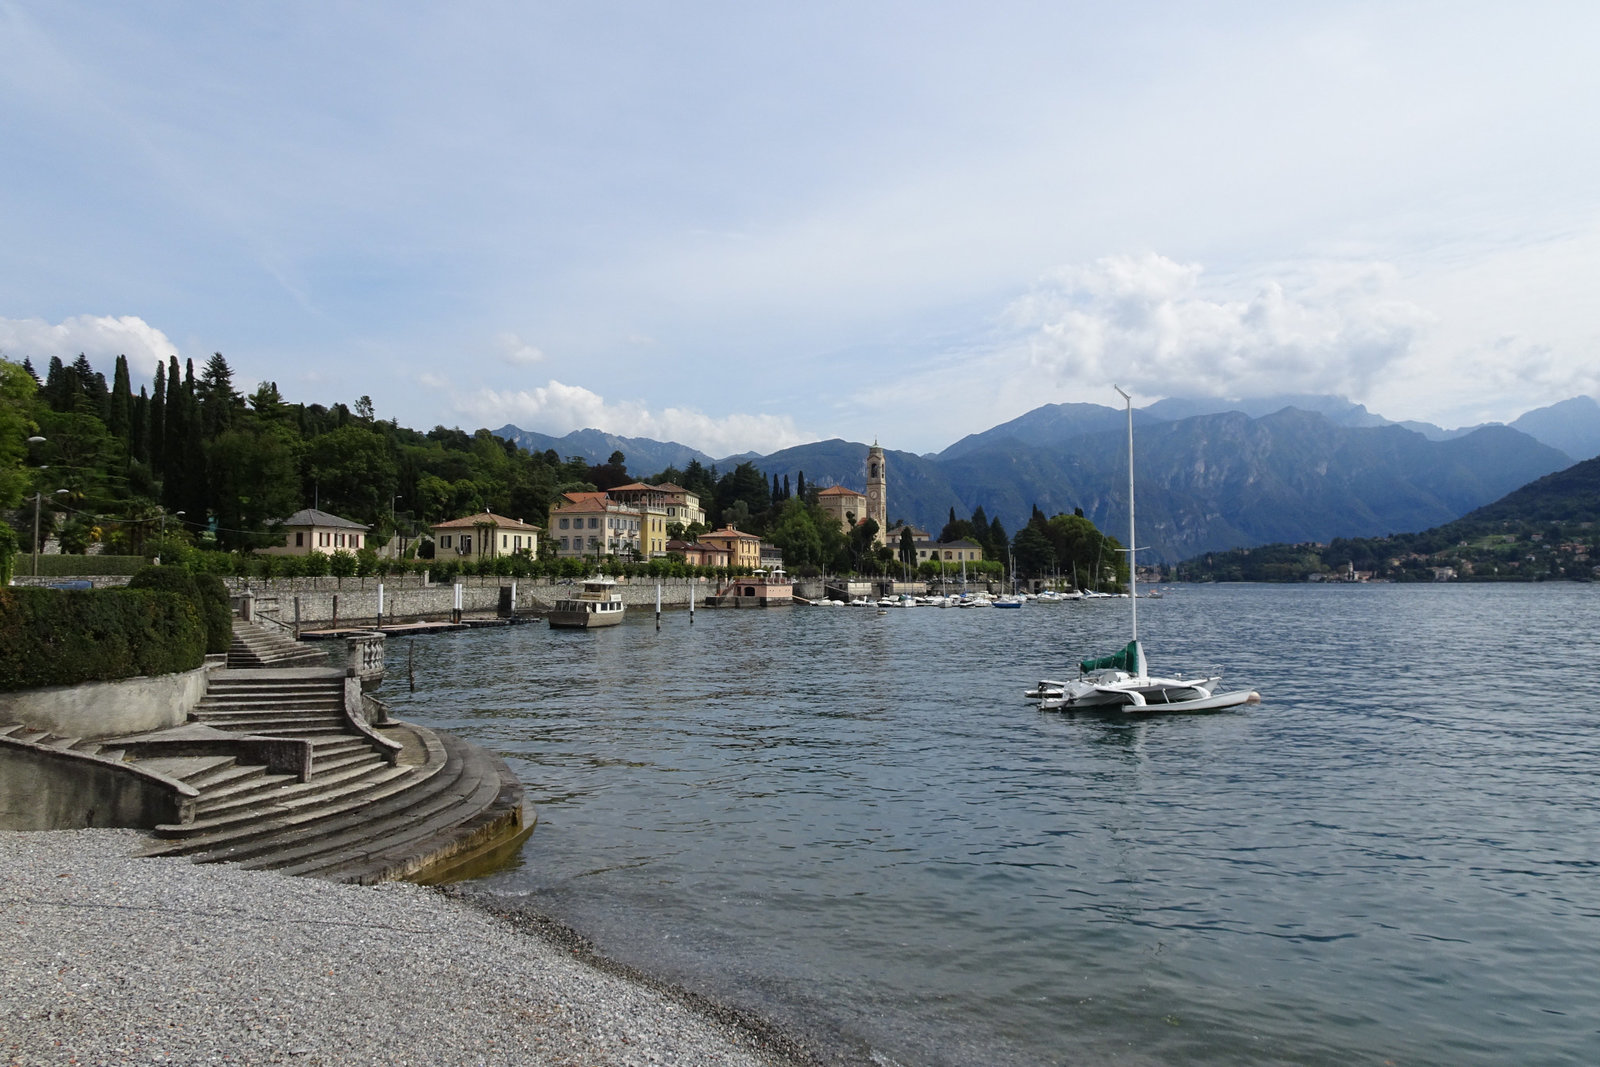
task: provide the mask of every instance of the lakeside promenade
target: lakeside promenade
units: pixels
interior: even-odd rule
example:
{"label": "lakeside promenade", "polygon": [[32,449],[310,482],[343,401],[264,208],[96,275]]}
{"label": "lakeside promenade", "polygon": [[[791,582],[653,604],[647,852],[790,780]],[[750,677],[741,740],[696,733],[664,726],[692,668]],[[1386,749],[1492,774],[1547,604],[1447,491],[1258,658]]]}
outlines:
{"label": "lakeside promenade", "polygon": [[616,972],[559,937],[525,929],[436,890],[401,882],[359,887],[216,864],[134,857],[145,837],[131,830],[0,832],[0,1049],[12,1065],[87,1063],[503,1064],[562,1065],[708,1064],[735,1067],[792,1067],[817,1061],[787,1039],[665,986]]}

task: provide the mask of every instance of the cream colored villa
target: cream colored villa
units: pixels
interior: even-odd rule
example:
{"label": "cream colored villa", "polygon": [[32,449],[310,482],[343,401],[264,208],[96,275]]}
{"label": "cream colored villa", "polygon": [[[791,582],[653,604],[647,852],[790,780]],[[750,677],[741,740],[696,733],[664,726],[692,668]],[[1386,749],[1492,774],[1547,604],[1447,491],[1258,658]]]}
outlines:
{"label": "cream colored villa", "polygon": [[525,553],[536,557],[538,553],[538,538],[541,531],[538,527],[489,512],[474,515],[437,524],[430,527],[435,546],[435,557],[442,560],[453,557],[475,559],[494,558]]}
{"label": "cream colored villa", "polygon": [[356,552],[366,547],[366,540],[370,527],[315,509],[303,509],[278,523],[276,527],[284,535],[284,543],[258,550],[265,554],[306,556],[314,552],[328,554],[341,550]]}

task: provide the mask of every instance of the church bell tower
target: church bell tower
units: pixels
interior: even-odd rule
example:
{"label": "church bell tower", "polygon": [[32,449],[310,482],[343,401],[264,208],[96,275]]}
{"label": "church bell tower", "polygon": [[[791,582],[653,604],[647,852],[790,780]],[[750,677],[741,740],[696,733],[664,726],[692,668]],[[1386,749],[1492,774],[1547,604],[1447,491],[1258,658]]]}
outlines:
{"label": "church bell tower", "polygon": [[884,452],[876,441],[869,451],[867,466],[867,516],[874,520],[878,527],[877,540],[881,545],[888,527],[887,516],[887,487],[886,468]]}

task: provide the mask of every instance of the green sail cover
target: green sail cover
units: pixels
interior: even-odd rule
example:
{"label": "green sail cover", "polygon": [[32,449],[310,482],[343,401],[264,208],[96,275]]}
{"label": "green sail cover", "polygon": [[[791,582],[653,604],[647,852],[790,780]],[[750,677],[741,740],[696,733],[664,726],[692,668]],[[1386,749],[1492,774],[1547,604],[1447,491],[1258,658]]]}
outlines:
{"label": "green sail cover", "polygon": [[1139,644],[1136,639],[1115,654],[1095,659],[1088,659],[1080,662],[1080,671],[1084,673],[1100,670],[1119,670],[1132,674],[1138,674],[1140,659]]}

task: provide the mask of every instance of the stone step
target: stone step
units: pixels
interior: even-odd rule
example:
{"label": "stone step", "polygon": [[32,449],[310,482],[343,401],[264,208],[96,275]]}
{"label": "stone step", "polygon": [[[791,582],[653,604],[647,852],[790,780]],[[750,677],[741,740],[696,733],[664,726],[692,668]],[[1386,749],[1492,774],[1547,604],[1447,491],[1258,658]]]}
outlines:
{"label": "stone step", "polygon": [[245,686],[225,686],[217,684],[210,686],[204,700],[208,702],[314,699],[342,699],[344,690],[343,684],[333,684],[323,683],[314,685],[296,684]]}
{"label": "stone step", "polygon": [[225,724],[203,723],[226,733],[241,735],[254,735],[270,737],[312,739],[321,736],[359,736],[343,730],[342,720],[325,723],[292,724],[274,720],[257,723]]}
{"label": "stone step", "polygon": [[211,724],[258,721],[280,720],[286,722],[343,721],[343,706],[278,709],[260,706],[254,708],[224,709],[208,708],[200,704],[190,712],[191,719]]}
{"label": "stone step", "polygon": [[322,806],[258,808],[254,815],[236,815],[202,824],[164,824],[153,828],[157,836],[168,839],[146,850],[143,855],[190,855],[198,862],[227,862],[272,851],[320,832],[316,827],[320,820],[347,818],[358,824],[366,823],[373,804],[411,787],[416,781],[418,768],[385,766],[371,777],[367,789],[353,788],[322,798]]}
{"label": "stone step", "polygon": [[463,784],[463,775],[470,771],[466,763],[450,758],[438,774],[389,798],[368,805],[364,812],[352,813],[319,825],[300,839],[282,838],[276,848],[259,850],[256,855],[240,860],[244,866],[259,869],[317,868],[360,863],[372,852],[380,851],[408,835],[408,827],[460,805],[463,788],[473,792],[479,784],[474,774]]}
{"label": "stone step", "polygon": [[261,764],[240,764],[235,760],[231,765],[217,767],[189,780],[189,784],[201,792],[203,797],[212,789],[227,788],[239,783],[253,779],[258,779],[266,775],[266,767]]}
{"label": "stone step", "polygon": [[288,856],[270,856],[270,861],[244,865],[299,875],[316,875],[342,881],[378,880],[375,875],[433,849],[417,849],[422,843],[444,837],[484,812],[501,792],[499,777],[475,774],[465,781],[466,789],[445,790],[406,810],[402,817],[391,820],[392,830],[378,838],[370,838],[364,847],[329,849],[298,862],[285,862]]}
{"label": "stone step", "polygon": [[193,777],[233,765],[235,761],[234,757],[226,756],[173,756],[141,758],[137,761],[139,766],[187,783]]}
{"label": "stone step", "polygon": [[293,774],[269,774],[261,767],[261,773],[257,776],[204,789],[195,803],[195,820],[212,819],[229,812],[256,805],[268,799],[282,788],[298,780]]}
{"label": "stone step", "polygon": [[279,779],[270,790],[250,792],[218,797],[213,804],[210,797],[203,797],[197,802],[195,826],[234,814],[259,812],[265,804],[277,810],[296,809],[312,800],[344,793],[376,776],[376,772],[388,770],[388,765],[374,754],[365,759],[347,762],[337,767],[316,770],[310,780],[303,783],[297,782],[292,775],[273,776]]}
{"label": "stone step", "polygon": [[332,851],[294,863],[262,865],[290,874],[317,876],[345,882],[377,882],[396,867],[416,869],[420,859],[440,850],[494,805],[504,786],[495,768],[480,758],[466,759],[467,769],[454,786],[407,810],[392,832],[377,840],[375,848]]}

